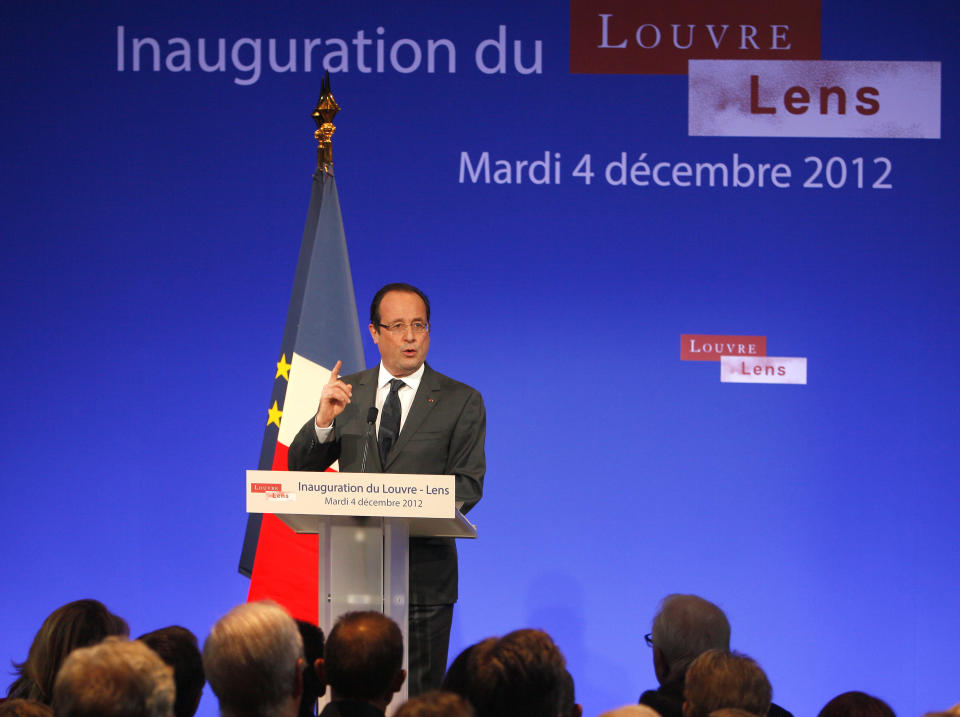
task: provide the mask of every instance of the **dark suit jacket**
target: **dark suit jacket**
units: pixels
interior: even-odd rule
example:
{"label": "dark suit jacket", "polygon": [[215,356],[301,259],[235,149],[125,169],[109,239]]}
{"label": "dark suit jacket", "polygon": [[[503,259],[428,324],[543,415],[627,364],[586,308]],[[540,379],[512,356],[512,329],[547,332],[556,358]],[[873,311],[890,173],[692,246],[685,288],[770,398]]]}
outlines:
{"label": "dark suit jacket", "polygon": [[[380,465],[375,434],[368,442],[366,471],[417,474],[456,475],[456,500],[465,502],[461,512],[465,513],[481,499],[485,465],[484,445],[485,433],[485,411],[481,395],[475,389],[440,374],[425,365],[424,374],[395,446],[384,467]],[[380,365],[371,369],[341,378],[353,386],[352,399],[334,423],[333,441],[325,443],[318,442],[313,418],[304,425],[291,444],[288,455],[288,465],[291,470],[324,470],[339,458],[339,470],[359,473],[367,430],[366,420],[369,408],[374,405]],[[453,538],[412,538],[410,542],[410,602],[416,604],[451,604],[457,600],[457,556]]]}

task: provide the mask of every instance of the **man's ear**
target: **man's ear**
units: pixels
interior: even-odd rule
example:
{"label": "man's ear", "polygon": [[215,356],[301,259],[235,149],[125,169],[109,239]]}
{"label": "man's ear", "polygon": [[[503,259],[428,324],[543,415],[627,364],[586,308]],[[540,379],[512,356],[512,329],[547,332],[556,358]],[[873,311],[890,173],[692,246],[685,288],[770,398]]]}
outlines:
{"label": "man's ear", "polygon": [[374,324],[370,323],[368,326],[369,331],[373,340],[375,344],[379,344],[379,329],[374,327]]}
{"label": "man's ear", "polygon": [[401,669],[395,677],[393,682],[391,686],[391,692],[394,693],[398,692],[400,690],[404,683],[407,675],[406,670]]}
{"label": "man's ear", "polygon": [[668,675],[669,670],[665,656],[662,650],[654,644],[653,649],[653,660],[655,675],[660,683],[662,684]]}
{"label": "man's ear", "polygon": [[318,696],[323,696],[326,691],[327,682],[326,678],[324,662],[323,658],[317,658],[313,664],[313,669],[319,681],[321,688]]}

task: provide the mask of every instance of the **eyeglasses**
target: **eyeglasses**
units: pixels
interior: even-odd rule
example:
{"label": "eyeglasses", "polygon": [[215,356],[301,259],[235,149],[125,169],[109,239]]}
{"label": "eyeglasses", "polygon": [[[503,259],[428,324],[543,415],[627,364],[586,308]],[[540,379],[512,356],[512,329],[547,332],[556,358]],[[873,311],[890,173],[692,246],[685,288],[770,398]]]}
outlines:
{"label": "eyeglasses", "polygon": [[652,648],[654,643],[653,644],[652,633],[648,633],[644,635],[644,641],[646,642],[647,646]]}
{"label": "eyeglasses", "polygon": [[398,322],[388,325],[382,323],[378,325],[392,334],[401,335],[406,334],[408,327],[415,334],[423,334],[429,332],[430,326],[428,322],[419,321],[415,321],[408,324],[404,322]]}

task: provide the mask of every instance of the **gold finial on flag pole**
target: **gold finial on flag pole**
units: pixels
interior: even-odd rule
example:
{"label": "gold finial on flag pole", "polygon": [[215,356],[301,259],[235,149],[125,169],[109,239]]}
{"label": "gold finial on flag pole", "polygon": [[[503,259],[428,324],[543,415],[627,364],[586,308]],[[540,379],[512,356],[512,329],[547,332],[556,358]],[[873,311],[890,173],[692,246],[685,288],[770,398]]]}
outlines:
{"label": "gold finial on flag pole", "polygon": [[321,83],[321,93],[317,104],[311,115],[318,126],[313,136],[318,140],[317,159],[317,166],[329,174],[333,175],[332,144],[332,136],[336,129],[333,123],[334,118],[340,109],[331,92],[329,70]]}

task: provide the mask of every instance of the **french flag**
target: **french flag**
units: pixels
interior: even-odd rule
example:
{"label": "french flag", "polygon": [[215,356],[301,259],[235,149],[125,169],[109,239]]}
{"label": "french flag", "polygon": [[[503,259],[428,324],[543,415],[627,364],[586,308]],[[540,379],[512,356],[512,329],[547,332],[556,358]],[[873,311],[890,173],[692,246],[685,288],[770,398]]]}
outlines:
{"label": "french flag", "polygon": [[[359,322],[336,184],[331,170],[318,167],[313,176],[312,191],[276,373],[258,467],[262,470],[287,470],[288,445],[305,422],[315,415],[322,386],[326,383],[337,360],[343,360],[341,374],[354,373],[365,368]],[[249,515],[239,568],[240,572],[251,577],[248,600],[271,599],[284,606],[293,617],[317,623],[318,615],[318,540],[316,535],[298,535],[273,515]]]}

